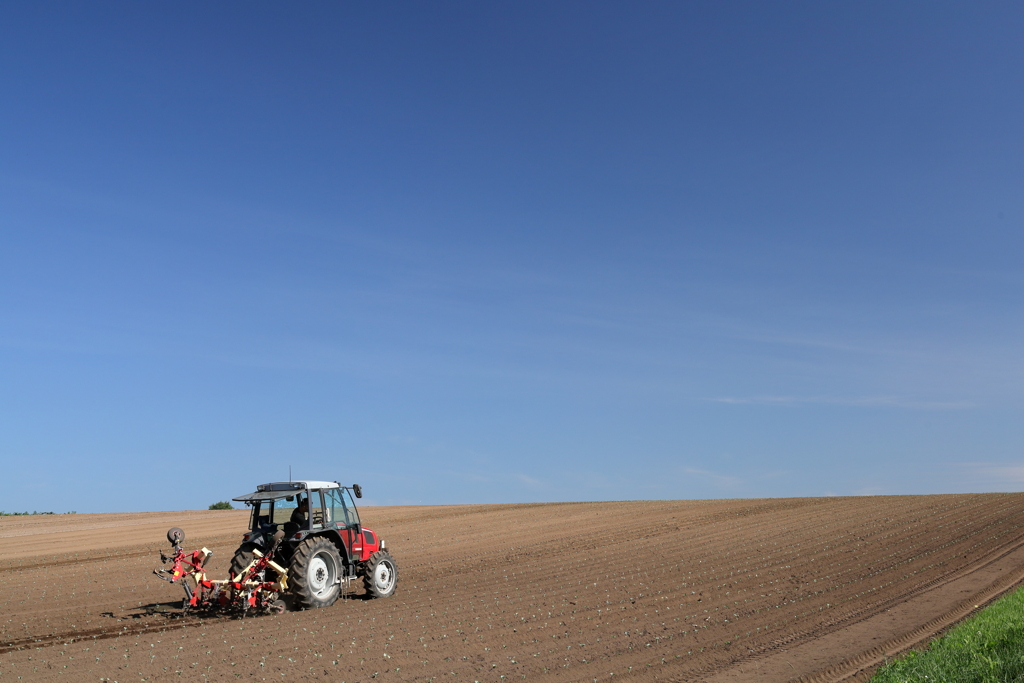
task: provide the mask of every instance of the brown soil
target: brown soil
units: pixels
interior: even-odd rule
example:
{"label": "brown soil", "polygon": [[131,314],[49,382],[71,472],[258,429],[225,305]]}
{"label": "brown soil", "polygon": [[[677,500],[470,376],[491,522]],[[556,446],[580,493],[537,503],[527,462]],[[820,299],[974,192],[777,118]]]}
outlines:
{"label": "brown soil", "polygon": [[1024,580],[1024,494],[364,508],[364,522],[386,539],[399,564],[401,580],[395,596],[378,601],[352,595],[328,609],[242,619],[179,618],[180,590],[151,576],[168,526],[185,528],[188,549],[204,545],[215,551],[211,573],[222,575],[247,521],[245,512],[197,512],[0,518],[0,680],[184,680],[477,681],[711,680],[716,681],[861,680],[885,658],[923,642]]}

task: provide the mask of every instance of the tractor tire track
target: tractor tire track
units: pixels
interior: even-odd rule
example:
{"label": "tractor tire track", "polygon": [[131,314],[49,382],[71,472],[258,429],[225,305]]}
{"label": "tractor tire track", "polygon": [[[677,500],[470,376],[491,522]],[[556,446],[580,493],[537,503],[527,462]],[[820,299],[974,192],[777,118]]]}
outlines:
{"label": "tractor tire track", "polygon": [[57,645],[70,645],[76,642],[104,640],[123,637],[136,636],[148,633],[168,631],[177,628],[184,628],[201,624],[202,620],[198,618],[180,617],[175,623],[153,624],[148,624],[132,627],[124,627],[120,630],[114,631],[104,628],[50,634],[43,636],[29,637],[0,643],[0,654],[28,649],[37,649]]}

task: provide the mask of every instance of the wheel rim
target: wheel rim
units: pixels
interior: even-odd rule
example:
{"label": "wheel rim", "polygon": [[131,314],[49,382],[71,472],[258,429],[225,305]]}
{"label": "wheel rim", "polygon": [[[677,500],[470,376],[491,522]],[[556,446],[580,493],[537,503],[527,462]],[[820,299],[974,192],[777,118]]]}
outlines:
{"label": "wheel rim", "polygon": [[309,584],[312,594],[318,598],[328,593],[334,588],[337,571],[336,565],[329,553],[321,552],[314,556],[310,562],[308,572]]}
{"label": "wheel rim", "polygon": [[382,592],[388,592],[393,586],[395,582],[395,573],[393,564],[389,561],[385,560],[379,563],[374,570],[373,575],[373,582],[377,589]]}

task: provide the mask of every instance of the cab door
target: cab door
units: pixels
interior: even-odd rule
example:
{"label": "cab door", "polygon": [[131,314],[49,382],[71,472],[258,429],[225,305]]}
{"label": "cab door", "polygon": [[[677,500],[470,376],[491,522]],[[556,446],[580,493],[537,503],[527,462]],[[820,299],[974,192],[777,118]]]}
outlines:
{"label": "cab door", "polygon": [[361,561],[365,559],[363,556],[364,552],[363,541],[357,507],[352,499],[350,490],[346,488],[339,489],[344,504],[346,508],[349,521],[349,528],[351,535],[351,547],[353,556],[356,560]]}
{"label": "cab door", "polygon": [[309,490],[309,499],[308,497],[310,529],[315,530],[319,530],[325,528],[325,523],[326,513],[323,499],[321,495],[321,490],[317,489]]}
{"label": "cab door", "polygon": [[349,552],[350,556],[358,560],[359,552],[353,547],[355,534],[349,510],[341,493],[343,489],[327,489],[323,490],[328,527],[337,530]]}

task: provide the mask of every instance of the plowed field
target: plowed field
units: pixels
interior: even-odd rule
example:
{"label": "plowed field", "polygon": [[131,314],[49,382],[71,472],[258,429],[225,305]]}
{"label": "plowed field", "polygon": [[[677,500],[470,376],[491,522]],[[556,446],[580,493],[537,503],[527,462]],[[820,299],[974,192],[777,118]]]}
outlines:
{"label": "plowed field", "polygon": [[213,575],[223,574],[247,519],[245,512],[200,512],[0,518],[0,680],[138,681],[143,680],[517,681],[698,680],[731,681],[860,680],[885,657],[924,641],[1024,580],[1024,494],[374,508],[362,509],[364,523],[385,537],[400,566],[400,584],[394,597],[376,601],[352,595],[328,609],[241,619],[179,618],[180,590],[151,576],[168,526],[181,526],[189,534],[185,546],[214,549]]}

